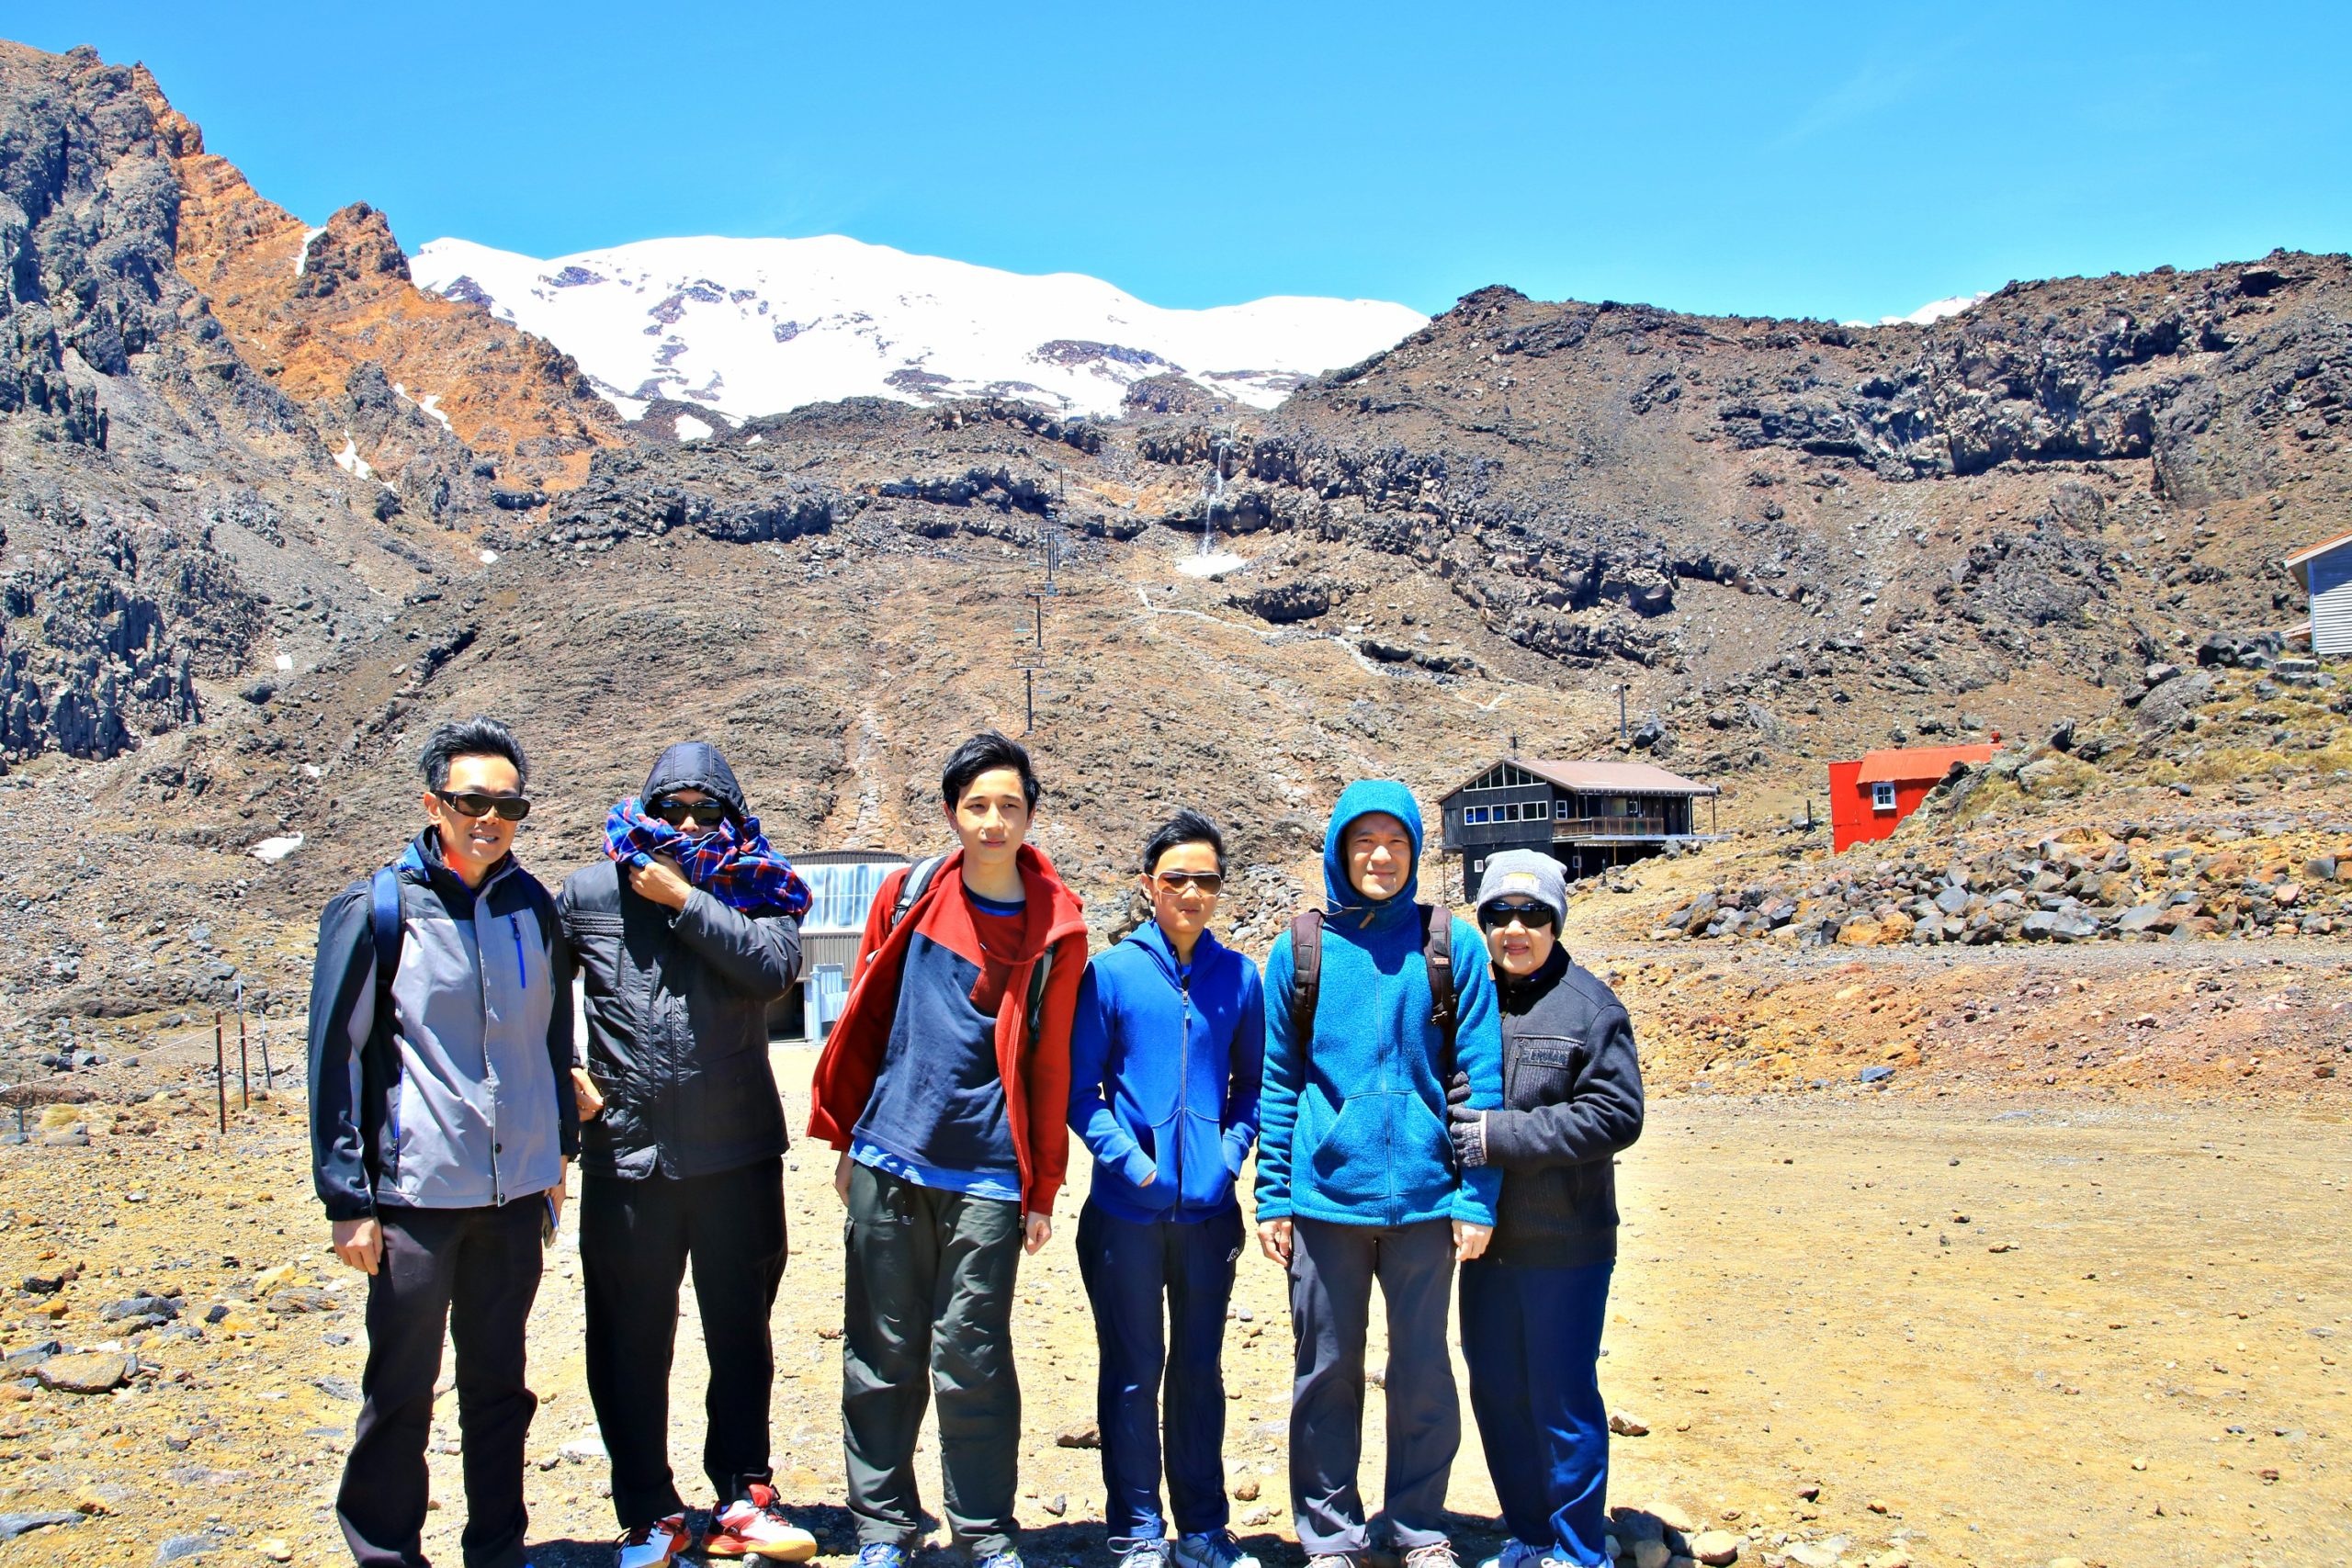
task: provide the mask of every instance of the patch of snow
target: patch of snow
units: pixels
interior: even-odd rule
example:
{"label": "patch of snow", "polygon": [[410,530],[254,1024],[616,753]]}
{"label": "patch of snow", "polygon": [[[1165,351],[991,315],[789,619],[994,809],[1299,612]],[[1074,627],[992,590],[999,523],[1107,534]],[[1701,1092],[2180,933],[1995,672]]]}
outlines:
{"label": "patch of snow", "polygon": [[311,248],[317,239],[327,232],[327,229],[322,226],[307,230],[295,261],[294,275],[299,277],[304,276]]}
{"label": "patch of snow", "polygon": [[316,780],[322,777],[322,771],[317,764],[306,762],[301,765],[301,771],[305,778],[311,780]]}
{"label": "patch of snow", "polygon": [[764,444],[764,435],[755,432],[744,442],[747,446]]}
{"label": "patch of snow", "polygon": [[491,550],[485,549],[481,551],[479,558],[483,565],[492,565],[496,563],[499,558],[498,553]]}
{"label": "patch of snow", "polygon": [[1207,310],[1162,310],[1081,274],[1020,275],[830,236],[785,240],[701,238],[648,241],[547,261],[449,238],[433,241],[410,259],[415,283],[435,292],[457,289],[570,354],[625,418],[641,418],[652,398],[695,398],[710,416],[736,420],[858,395],[923,403],[1001,391],[1074,414],[1116,414],[1130,386],[1148,376],[1179,372],[1204,381],[1237,404],[1271,409],[1307,378],[1361,360],[1427,324],[1420,313],[1387,301],[1281,297]]}
{"label": "patch of snow", "polygon": [[1178,571],[1184,575],[1196,578],[1214,578],[1249,564],[1246,558],[1227,552],[1219,552],[1212,554],[1187,556],[1176,563]]}
{"label": "patch of snow", "polygon": [[683,414],[677,417],[674,423],[674,433],[677,440],[684,443],[707,439],[716,433],[713,425],[692,415]]}
{"label": "patch of snow", "polygon": [[343,449],[334,455],[334,462],[346,472],[363,480],[374,478],[372,468],[357,454],[355,440],[347,431]]}
{"label": "patch of snow", "polygon": [[304,842],[304,835],[298,833],[266,838],[250,846],[248,852],[266,864],[275,864],[284,860],[301,847]]}
{"label": "patch of snow", "polygon": [[290,655],[280,654],[276,656],[274,662],[276,668],[278,671],[285,672],[291,671],[294,668],[294,660]]}
{"label": "patch of snow", "polygon": [[441,394],[425,394],[422,396],[412,396],[401,383],[395,382],[392,389],[398,396],[410,402],[423,413],[439,423],[446,431],[453,429],[448,416],[438,409]]}
{"label": "patch of snow", "polygon": [[1980,291],[1973,294],[1954,296],[1928,302],[1906,315],[1882,317],[1876,325],[1909,324],[1927,325],[1962,313],[1990,298],[1990,291]]}

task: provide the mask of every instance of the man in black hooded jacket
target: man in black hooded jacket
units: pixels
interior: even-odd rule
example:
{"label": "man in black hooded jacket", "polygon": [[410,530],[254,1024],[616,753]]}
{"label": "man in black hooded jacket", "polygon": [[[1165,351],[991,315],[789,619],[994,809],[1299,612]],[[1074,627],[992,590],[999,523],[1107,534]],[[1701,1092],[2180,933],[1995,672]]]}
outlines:
{"label": "man in black hooded jacket", "polygon": [[814,1539],[785,1522],[770,1485],[769,1409],[774,1359],[768,1323],[787,1257],[781,1164],[787,1136],[767,1053],[766,1010],[797,979],[801,958],[797,916],[807,908],[807,888],[767,847],[730,767],[709,743],[672,745],[654,764],[640,798],[616,804],[607,822],[608,858],[571,874],[556,905],[583,982],[587,1045],[585,1072],[575,1071],[582,1117],[580,1242],[586,1305],[586,1378],[612,1467],[612,1496],[623,1531],[618,1568],[655,1568],[690,1542],[668,1458],[668,1389],[683,1271],[691,1261],[710,1368],[705,1467],[718,1494],[708,1551],[797,1560],[814,1553]]}

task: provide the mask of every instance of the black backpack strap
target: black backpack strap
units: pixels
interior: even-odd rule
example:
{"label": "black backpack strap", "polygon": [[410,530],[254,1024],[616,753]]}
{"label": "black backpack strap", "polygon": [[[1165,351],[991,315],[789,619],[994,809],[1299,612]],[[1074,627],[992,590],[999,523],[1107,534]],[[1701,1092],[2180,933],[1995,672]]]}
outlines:
{"label": "black backpack strap", "polygon": [[[1441,1089],[1450,1095],[1458,1074],[1456,1046],[1458,1014],[1451,947],[1453,917],[1450,910],[1441,906],[1419,906],[1423,932],[1423,953],[1432,999],[1430,1021],[1442,1033],[1442,1052],[1436,1077]],[[1449,1137],[1445,1145],[1449,1169],[1455,1169],[1456,1153]]]}
{"label": "black backpack strap", "polygon": [[1441,1082],[1449,1080],[1453,1073],[1457,1023],[1456,993],[1453,976],[1451,910],[1440,906],[1420,906],[1423,928],[1423,952],[1432,998],[1430,1022],[1441,1031],[1444,1043],[1440,1073]]}
{"label": "black backpack strap", "polygon": [[1040,1036],[1046,985],[1053,970],[1054,953],[1050,945],[1032,966],[1027,992],[1027,1007],[1025,1021],[1028,1045],[1034,1049]]}
{"label": "black backpack strap", "polygon": [[1297,914],[1290,924],[1294,970],[1289,1007],[1294,1048],[1303,1052],[1311,1039],[1318,996],[1324,914],[1317,908]]}
{"label": "black backpack strap", "polygon": [[934,855],[919,862],[910,869],[903,882],[890,916],[889,929],[895,930],[929,887],[944,861],[945,855]]}
{"label": "black backpack strap", "polygon": [[370,926],[373,943],[379,1026],[388,1026],[393,982],[401,958],[404,936],[400,884],[396,866],[379,867],[370,879]]}

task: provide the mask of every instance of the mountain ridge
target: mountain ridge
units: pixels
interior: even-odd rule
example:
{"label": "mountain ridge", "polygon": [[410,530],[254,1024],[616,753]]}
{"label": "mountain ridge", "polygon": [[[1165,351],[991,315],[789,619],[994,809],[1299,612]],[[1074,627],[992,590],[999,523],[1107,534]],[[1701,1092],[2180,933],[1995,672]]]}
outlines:
{"label": "mountain ridge", "polygon": [[1420,326],[1427,318],[1391,302],[1282,296],[1190,311],[1151,306],[1100,279],[1068,272],[1028,276],[827,234],[793,240],[676,236],[540,259],[447,237],[421,246],[409,264],[424,288],[472,303],[567,348],[588,368],[603,394],[633,415],[657,398],[695,402],[737,420],[859,395],[925,404],[974,396],[1021,396],[1064,413],[1114,414],[1141,380],[1175,374],[1235,407],[1270,407],[1309,377],[1352,362]]}

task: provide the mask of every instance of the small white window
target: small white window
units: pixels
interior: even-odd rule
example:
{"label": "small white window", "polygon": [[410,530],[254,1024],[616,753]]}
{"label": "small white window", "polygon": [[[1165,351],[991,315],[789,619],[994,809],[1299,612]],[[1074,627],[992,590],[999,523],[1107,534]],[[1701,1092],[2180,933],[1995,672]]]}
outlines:
{"label": "small white window", "polygon": [[1472,868],[1474,874],[1482,874],[1487,863],[1484,858],[1474,861]]}
{"label": "small white window", "polygon": [[1876,782],[1871,785],[1873,809],[1879,811],[1894,811],[1897,806],[1895,787],[1893,782]]}
{"label": "small white window", "polygon": [[1528,804],[1525,814],[1530,820],[1546,820],[1549,816],[1549,803],[1545,801],[1538,801]]}
{"label": "small white window", "polygon": [[1466,825],[1483,824],[1488,821],[1490,808],[1480,807],[1465,808],[1464,819]]}

